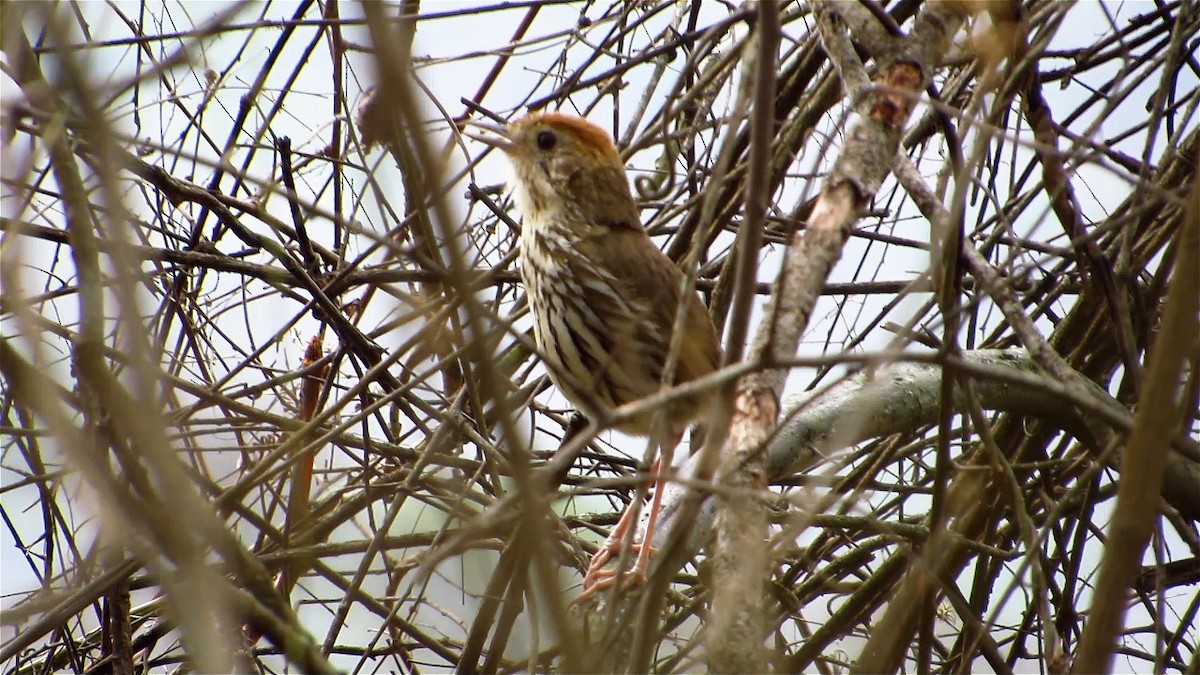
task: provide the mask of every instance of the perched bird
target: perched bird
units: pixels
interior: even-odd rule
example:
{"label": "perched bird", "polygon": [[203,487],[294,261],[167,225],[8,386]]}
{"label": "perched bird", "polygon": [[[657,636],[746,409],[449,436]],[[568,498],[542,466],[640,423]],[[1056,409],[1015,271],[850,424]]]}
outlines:
{"label": "perched bird", "polygon": [[[680,384],[707,375],[719,367],[721,355],[717,331],[697,292],[683,290],[683,273],[652,241],[643,229],[618,151],[607,132],[579,117],[554,112],[532,114],[506,127],[474,123],[495,135],[469,135],[503,151],[513,167],[512,190],[523,217],[519,248],[520,268],[534,322],[535,337],[554,385],[582,412],[626,404],[660,391],[676,314],[681,302],[685,305],[682,342],[672,384]],[[673,452],[690,423],[706,414],[715,394],[676,399],[665,411],[668,439],[659,445],[660,454],[651,470],[656,477],[644,541],[652,540],[665,483],[660,474],[670,470]],[[583,598],[615,583],[614,573],[603,568],[618,550],[634,513],[631,503],[590,565],[584,579]],[[638,556],[624,583],[644,583],[652,549],[648,544],[637,544]],[[631,435],[650,436],[654,415],[647,414],[623,422],[616,428]]]}

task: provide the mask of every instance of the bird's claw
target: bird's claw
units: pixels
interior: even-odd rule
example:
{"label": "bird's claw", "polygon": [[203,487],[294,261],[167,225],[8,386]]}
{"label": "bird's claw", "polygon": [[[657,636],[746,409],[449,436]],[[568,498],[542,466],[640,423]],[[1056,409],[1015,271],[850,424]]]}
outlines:
{"label": "bird's claw", "polygon": [[[611,588],[617,584],[618,569],[605,567],[620,549],[619,542],[606,543],[593,557],[584,576],[582,593],[572,602],[572,605],[580,605],[600,592]],[[631,549],[638,554],[633,567],[621,574],[620,590],[625,591],[646,583],[650,556],[658,551],[647,544],[639,544],[635,543]]]}
{"label": "bird's claw", "polygon": [[[609,589],[617,584],[618,572],[614,569],[601,570],[594,576],[592,581],[571,604],[575,606],[581,605],[602,591]],[[647,579],[647,571],[636,567],[625,572],[621,576],[620,590],[626,591],[646,583]]]}

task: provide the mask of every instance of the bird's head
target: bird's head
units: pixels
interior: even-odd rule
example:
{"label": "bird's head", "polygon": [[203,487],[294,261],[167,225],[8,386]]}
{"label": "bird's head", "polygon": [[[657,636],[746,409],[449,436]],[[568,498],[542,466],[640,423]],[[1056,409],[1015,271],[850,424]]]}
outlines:
{"label": "bird's head", "polygon": [[471,125],[488,131],[488,135],[465,132],[470,136],[503,151],[513,167],[512,187],[526,220],[536,222],[549,219],[588,226],[597,225],[639,227],[637,210],[630,191],[622,161],[610,136],[601,128],[581,118],[556,112],[532,114],[505,127],[476,123]]}

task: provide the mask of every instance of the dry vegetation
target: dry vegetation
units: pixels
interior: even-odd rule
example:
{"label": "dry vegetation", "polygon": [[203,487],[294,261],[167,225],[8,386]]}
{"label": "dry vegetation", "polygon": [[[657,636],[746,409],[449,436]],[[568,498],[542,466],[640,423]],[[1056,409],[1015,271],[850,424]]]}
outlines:
{"label": "dry vegetation", "polygon": [[[737,6],[716,0],[677,2],[349,3],[9,3],[3,4],[3,177],[0,266],[3,630],[0,663],[7,673],[167,671],[714,670],[970,672],[1185,671],[1200,669],[1200,416],[1198,143],[1200,5],[1194,0],[1095,3],[842,0]],[[712,383],[739,388],[730,434],[716,434],[672,494],[671,524],[649,585],[571,609],[582,567],[625,503],[636,498],[647,443],[578,422],[549,385],[532,345],[513,249],[517,228],[494,153],[451,132],[468,117],[511,119],[542,106],[581,114],[613,131],[627,157],[644,221],[666,252],[693,274],[736,357]]]}

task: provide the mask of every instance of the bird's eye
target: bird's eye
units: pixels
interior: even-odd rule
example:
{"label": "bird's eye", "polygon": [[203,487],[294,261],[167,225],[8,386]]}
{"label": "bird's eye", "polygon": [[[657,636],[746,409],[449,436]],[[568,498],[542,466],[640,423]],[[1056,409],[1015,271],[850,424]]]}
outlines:
{"label": "bird's eye", "polygon": [[540,131],[536,137],[536,143],[539,149],[546,151],[553,149],[557,143],[557,137],[552,131]]}

